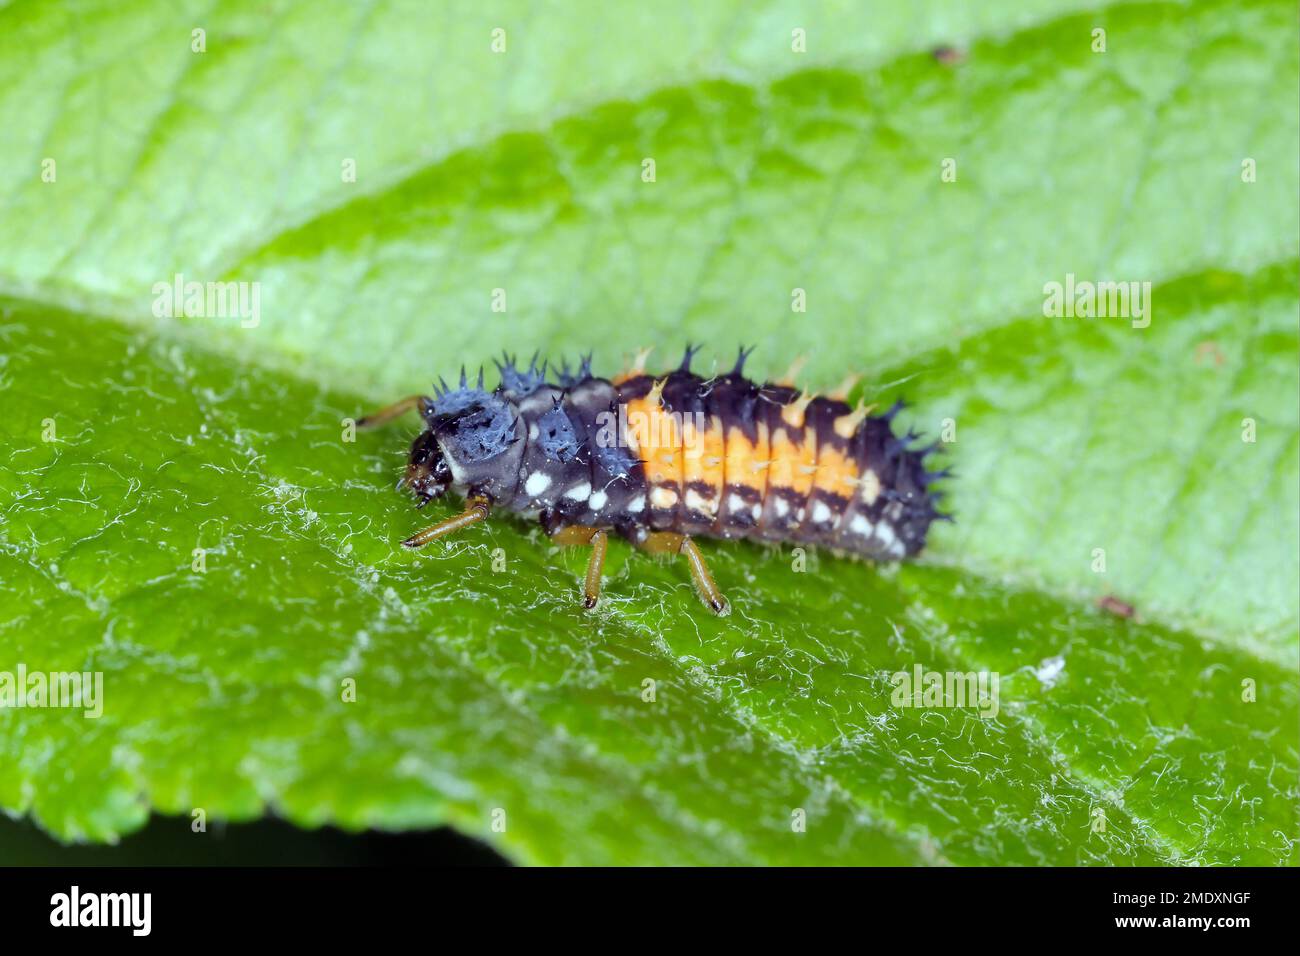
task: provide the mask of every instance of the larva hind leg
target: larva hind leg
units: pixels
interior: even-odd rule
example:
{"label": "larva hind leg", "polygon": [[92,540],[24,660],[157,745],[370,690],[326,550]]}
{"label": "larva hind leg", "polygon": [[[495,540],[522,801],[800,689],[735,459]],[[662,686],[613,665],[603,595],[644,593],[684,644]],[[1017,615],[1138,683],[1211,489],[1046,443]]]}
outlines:
{"label": "larva hind leg", "polygon": [[697,546],[690,536],[675,532],[657,531],[648,534],[638,545],[643,551],[653,554],[681,554],[687,558],[693,582],[699,595],[705,604],[719,616],[724,616],[730,612],[729,604],[716,584]]}
{"label": "larva hind leg", "polygon": [[590,545],[591,550],[584,582],[584,607],[589,610],[596,606],[600,597],[603,569],[609,536],[605,530],[586,526],[570,525],[556,531],[550,536],[560,547]]}

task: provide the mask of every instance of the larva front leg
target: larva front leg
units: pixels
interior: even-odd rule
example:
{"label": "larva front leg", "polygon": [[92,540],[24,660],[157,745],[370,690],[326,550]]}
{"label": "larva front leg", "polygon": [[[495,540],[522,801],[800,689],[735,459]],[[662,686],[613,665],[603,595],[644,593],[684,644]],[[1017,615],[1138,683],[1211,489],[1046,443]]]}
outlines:
{"label": "larva front leg", "polygon": [[444,520],[417,533],[402,542],[403,546],[410,549],[418,549],[437,539],[483,521],[488,517],[490,509],[489,501],[482,498],[472,498],[467,501],[465,510],[460,514]]}
{"label": "larva front leg", "polygon": [[408,412],[422,407],[421,403],[430,401],[422,395],[411,395],[399,400],[372,413],[356,420],[356,427],[360,429],[368,429],[377,427],[395,419]]}

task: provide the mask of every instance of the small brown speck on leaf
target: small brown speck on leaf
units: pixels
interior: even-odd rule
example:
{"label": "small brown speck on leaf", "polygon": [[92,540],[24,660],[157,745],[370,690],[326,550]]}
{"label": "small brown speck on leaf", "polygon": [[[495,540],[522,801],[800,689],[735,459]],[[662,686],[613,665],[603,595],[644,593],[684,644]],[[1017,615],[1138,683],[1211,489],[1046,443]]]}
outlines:
{"label": "small brown speck on leaf", "polygon": [[1195,362],[1198,366],[1211,362],[1217,367],[1223,366],[1226,359],[1217,342],[1208,339],[1197,344],[1195,350]]}
{"label": "small brown speck on leaf", "polygon": [[941,45],[933,49],[932,54],[935,60],[939,63],[946,66],[954,66],[965,62],[967,56],[966,52],[949,45]]}
{"label": "small brown speck on leaf", "polygon": [[1109,612],[1123,618],[1132,618],[1135,613],[1135,609],[1132,605],[1117,598],[1111,595],[1104,595],[1097,600],[1097,607],[1102,610]]}

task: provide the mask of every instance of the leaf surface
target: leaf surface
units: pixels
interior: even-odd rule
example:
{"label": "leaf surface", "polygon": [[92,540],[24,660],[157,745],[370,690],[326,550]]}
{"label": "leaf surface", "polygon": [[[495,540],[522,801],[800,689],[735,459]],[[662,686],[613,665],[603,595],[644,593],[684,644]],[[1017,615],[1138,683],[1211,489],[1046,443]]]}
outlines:
{"label": "leaf surface", "polygon": [[[650,25],[603,9],[536,17],[504,6],[430,16],[423,6],[378,6],[330,18],[299,4],[160,11],[91,6],[79,17],[21,2],[0,9],[0,110],[18,137],[3,150],[0,246],[0,435],[0,670],[102,670],[106,712],[95,721],[61,709],[0,710],[0,805],[65,839],[111,840],[159,812],[245,820],[270,810],[302,825],[407,827],[449,821],[527,863],[1294,863],[1300,483],[1296,10],[1287,4],[937,4],[923,26],[889,6],[790,14],[778,6],[687,5]],[[904,424],[953,435],[948,505],[957,513],[919,563],[882,569],[823,555],[718,543],[705,552],[735,611],[715,620],[695,600],[684,569],[612,548],[602,608],[586,615],[575,598],[584,561],[509,518],[414,555],[394,544],[451,505],[416,512],[393,489],[413,423],[345,440],[344,419],[507,349],[571,355],[592,348],[607,372],[638,345],[655,342],[666,365],[685,340],[706,341],[721,365],[742,338],[773,373],[805,351],[812,385],[865,371],[869,401],[910,400]],[[1044,283],[1078,279],[1151,282],[1152,323],[1043,316]],[[259,282],[261,319],[155,317],[154,286],[174,277]],[[892,674],[925,671],[998,674],[998,712],[897,707]],[[1126,620],[1094,606],[1107,593],[1137,607]],[[966,50],[958,66],[929,55],[938,42]],[[808,29],[809,54],[790,53],[791,29]],[[207,53],[191,53],[191,28],[206,25]],[[496,24],[510,37],[506,55],[488,48]],[[57,181],[40,181],[44,156],[57,158]],[[1094,27],[1106,29],[1107,53],[1091,52]]]}

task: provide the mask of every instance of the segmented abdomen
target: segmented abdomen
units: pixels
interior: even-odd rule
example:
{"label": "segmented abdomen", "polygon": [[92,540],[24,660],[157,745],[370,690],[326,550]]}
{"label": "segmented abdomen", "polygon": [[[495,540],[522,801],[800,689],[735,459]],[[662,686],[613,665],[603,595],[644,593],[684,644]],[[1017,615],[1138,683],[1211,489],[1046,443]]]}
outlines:
{"label": "segmented abdomen", "polygon": [[884,559],[897,559],[920,551],[935,513],[926,485],[931,477],[922,464],[923,452],[907,450],[906,441],[893,436],[889,415],[871,417],[838,400],[808,397],[782,385],[758,385],[737,374],[706,380],[680,369],[659,380],[640,374],[617,384],[619,403],[626,409],[627,435],[644,467],[647,527],[721,538],[748,538],[818,544]]}
{"label": "segmented abdomen", "polygon": [[681,368],[659,379],[638,372],[613,382],[585,375],[558,385],[540,384],[508,396],[518,410],[524,444],[511,510],[540,517],[548,531],[566,525],[611,526],[635,541],[654,529],[701,536],[819,544],[889,561],[921,551],[929,524],[936,516],[922,455],[892,433],[890,414],[872,417],[835,399],[807,397],[784,385],[758,385],[738,371],[706,380]]}

